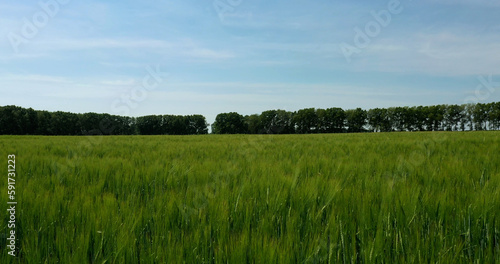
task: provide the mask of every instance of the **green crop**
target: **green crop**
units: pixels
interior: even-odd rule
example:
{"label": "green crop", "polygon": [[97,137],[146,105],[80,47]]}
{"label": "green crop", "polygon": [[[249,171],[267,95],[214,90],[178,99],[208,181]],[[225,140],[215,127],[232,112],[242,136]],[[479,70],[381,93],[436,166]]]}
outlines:
{"label": "green crop", "polygon": [[[408,132],[400,133],[290,135],[119,136],[81,137],[0,136],[0,158],[5,177],[0,182],[0,232],[0,263],[491,263],[500,262],[500,132]],[[17,244],[19,250],[15,258],[8,255],[6,245],[7,221],[7,154],[16,154]]]}

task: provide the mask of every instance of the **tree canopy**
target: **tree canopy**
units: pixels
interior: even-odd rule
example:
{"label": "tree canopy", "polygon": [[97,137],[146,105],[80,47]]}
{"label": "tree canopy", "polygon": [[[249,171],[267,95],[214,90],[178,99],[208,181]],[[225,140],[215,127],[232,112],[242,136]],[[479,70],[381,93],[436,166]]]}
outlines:
{"label": "tree canopy", "polygon": [[21,135],[133,135],[137,134],[148,135],[181,135],[204,134],[208,134],[208,125],[204,116],[200,115],[178,116],[171,115],[149,116],[145,116],[136,118],[106,114],[90,113],[78,114],[59,111],[55,112],[41,111],[14,106],[0,106],[0,134]]}
{"label": "tree canopy", "polygon": [[[360,108],[344,110],[336,107],[324,109],[307,108],[292,112],[279,109],[265,111],[260,114],[256,114],[244,116],[235,112],[218,114],[212,128],[212,133],[219,134],[300,134],[323,133],[378,132],[405,131],[454,131],[477,130],[500,130],[500,102],[472,104],[377,108],[366,110]],[[21,135],[132,135],[136,134],[147,135],[191,135],[208,133],[208,125],[204,116],[200,115],[153,115],[134,118],[107,114],[90,113],[78,114],[59,111],[55,112],[41,111],[14,106],[0,106],[0,134]]]}
{"label": "tree canopy", "polygon": [[[237,133],[260,134],[293,134],[369,132],[415,131],[454,131],[477,130],[500,130],[500,102],[461,105],[444,105],[378,108],[364,110],[360,108],[344,110],[340,108],[316,109],[311,107],[293,112],[282,110],[270,110],[244,117],[243,128],[242,124],[242,116],[236,113],[228,113],[219,115],[212,132],[219,134]],[[238,127],[238,132],[231,131],[228,127]],[[228,115],[235,116],[234,118],[227,118]]]}

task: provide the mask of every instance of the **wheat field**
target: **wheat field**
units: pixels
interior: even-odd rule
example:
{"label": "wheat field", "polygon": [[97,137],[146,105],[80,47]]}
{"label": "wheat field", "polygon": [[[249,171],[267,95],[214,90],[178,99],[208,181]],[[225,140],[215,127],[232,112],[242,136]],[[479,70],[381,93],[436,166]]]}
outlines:
{"label": "wheat field", "polygon": [[16,258],[8,255],[7,175],[0,183],[0,205],[1,263],[494,263],[500,261],[500,132],[408,132],[397,133],[295,135],[128,136],[78,137],[0,136],[0,159],[7,172],[7,155],[14,154],[16,158]]}

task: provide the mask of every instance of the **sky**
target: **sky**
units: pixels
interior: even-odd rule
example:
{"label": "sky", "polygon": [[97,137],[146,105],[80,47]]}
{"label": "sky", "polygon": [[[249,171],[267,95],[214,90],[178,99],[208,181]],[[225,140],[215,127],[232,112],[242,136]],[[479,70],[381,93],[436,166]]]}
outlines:
{"label": "sky", "polygon": [[37,110],[108,113],[117,115],[140,116],[155,114],[203,114],[211,124],[218,113],[235,112],[245,115],[275,109],[294,111],[305,108],[340,107],[344,109],[467,103],[500,101],[500,1],[486,0],[360,0],[356,1],[318,0],[313,1],[297,0],[196,0],[172,1],[124,0],[116,1],[42,0],[38,1],[1,1],[0,6],[0,105],[16,105]]}

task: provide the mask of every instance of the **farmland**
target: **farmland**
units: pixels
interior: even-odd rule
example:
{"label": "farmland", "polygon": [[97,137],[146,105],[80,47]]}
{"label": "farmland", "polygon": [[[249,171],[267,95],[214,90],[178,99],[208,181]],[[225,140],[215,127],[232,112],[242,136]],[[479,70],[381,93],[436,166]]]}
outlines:
{"label": "farmland", "polygon": [[7,254],[6,243],[8,217],[7,208],[7,179],[0,181],[1,224],[0,263],[285,263],[492,263],[500,261],[500,131],[478,132],[424,132],[296,135],[244,135],[47,137],[43,136],[0,136],[0,156],[7,172],[7,154],[16,155],[17,242],[18,251],[15,259]]}

